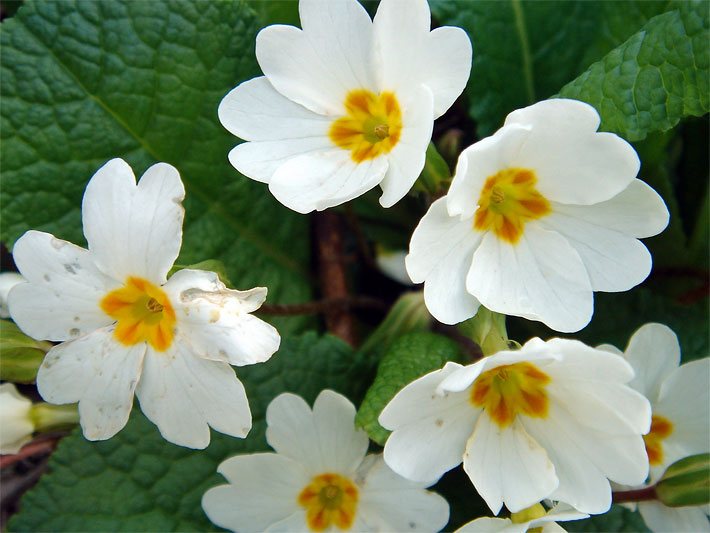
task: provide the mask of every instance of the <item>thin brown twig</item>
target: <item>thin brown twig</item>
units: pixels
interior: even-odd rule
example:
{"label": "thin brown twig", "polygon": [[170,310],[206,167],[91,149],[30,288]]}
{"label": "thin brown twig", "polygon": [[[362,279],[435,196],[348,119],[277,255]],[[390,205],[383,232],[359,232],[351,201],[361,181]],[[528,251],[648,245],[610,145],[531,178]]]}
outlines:
{"label": "thin brown twig", "polygon": [[[335,299],[339,300],[348,299],[349,295],[347,286],[346,265],[345,266],[342,221],[337,213],[330,211],[315,213],[314,219],[317,256],[321,293],[325,300]],[[357,344],[354,319],[348,307],[330,310],[324,317],[326,328],[330,333],[341,338],[352,346]]]}
{"label": "thin brown twig", "polygon": [[22,447],[17,454],[7,455],[0,456],[0,469],[5,468],[25,459],[38,455],[51,453],[55,448],[60,438],[61,437],[56,436],[51,438],[40,438],[29,443]]}
{"label": "thin brown twig", "polygon": [[334,311],[339,311],[343,309],[368,308],[386,311],[388,307],[384,301],[375,298],[363,296],[353,296],[345,298],[332,298],[298,304],[265,304],[261,306],[257,313],[281,316],[317,314],[322,313],[326,314]]}

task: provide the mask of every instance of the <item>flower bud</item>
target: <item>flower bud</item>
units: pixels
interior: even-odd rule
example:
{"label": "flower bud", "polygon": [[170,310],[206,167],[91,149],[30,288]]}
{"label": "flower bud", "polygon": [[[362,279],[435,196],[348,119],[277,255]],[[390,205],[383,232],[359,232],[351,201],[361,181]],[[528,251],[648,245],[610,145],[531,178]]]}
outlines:
{"label": "flower bud", "polygon": [[662,478],[656,485],[656,493],[659,500],[668,507],[678,507],[696,505],[704,505],[710,503],[710,453],[705,453],[688,457],[676,462],[667,468]]}

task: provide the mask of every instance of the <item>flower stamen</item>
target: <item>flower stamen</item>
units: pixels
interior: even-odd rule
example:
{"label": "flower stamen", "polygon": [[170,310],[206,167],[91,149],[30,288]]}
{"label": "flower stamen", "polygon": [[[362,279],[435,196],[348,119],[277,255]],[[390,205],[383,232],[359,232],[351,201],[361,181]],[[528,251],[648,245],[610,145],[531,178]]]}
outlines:
{"label": "flower stamen", "polygon": [[546,198],[539,193],[535,187],[537,180],[533,171],[528,169],[514,168],[508,168],[497,173],[487,179],[481,191],[476,212],[474,216],[474,228],[479,231],[491,231],[502,240],[512,244],[517,243],[522,235],[526,222],[544,217],[551,212],[551,207]]}
{"label": "flower stamen", "polygon": [[500,427],[504,428],[510,425],[518,414],[522,414],[532,417],[543,418],[547,416],[549,400],[545,389],[550,380],[549,376],[530,363],[523,362],[509,365],[504,365],[482,373],[473,384],[470,401],[474,406],[483,408],[491,419]]}
{"label": "flower stamen", "polygon": [[122,344],[129,346],[142,342],[148,342],[156,351],[166,351],[172,343],[176,316],[168,297],[162,289],[146,280],[138,277],[129,277],[124,286],[108,293],[100,302],[101,309],[117,321],[114,333],[115,338]]}
{"label": "flower stamen", "polygon": [[306,520],[309,528],[313,531],[323,531],[333,526],[341,530],[348,530],[353,526],[358,499],[358,490],[351,480],[338,474],[326,473],[314,477],[311,481],[301,492],[298,497],[298,502],[306,511]]}
{"label": "flower stamen", "polygon": [[357,163],[372,159],[390,152],[398,142],[401,135],[402,125],[402,114],[397,99],[392,92],[383,92],[378,95],[368,90],[358,89],[349,92],[346,97],[345,104],[346,115],[334,121],[331,126],[329,133],[331,141],[338,147],[351,151],[351,159]]}

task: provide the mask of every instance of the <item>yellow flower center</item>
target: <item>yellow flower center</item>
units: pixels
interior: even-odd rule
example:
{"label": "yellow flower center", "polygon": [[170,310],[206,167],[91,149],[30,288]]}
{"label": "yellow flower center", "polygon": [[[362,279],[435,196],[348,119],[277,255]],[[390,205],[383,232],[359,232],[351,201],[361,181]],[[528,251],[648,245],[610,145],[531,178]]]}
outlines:
{"label": "yellow flower center", "polygon": [[652,421],[651,428],[648,434],[643,436],[650,465],[657,466],[663,463],[663,440],[667,438],[673,431],[673,425],[670,420],[659,415],[652,415]]}
{"label": "yellow flower center", "polygon": [[523,362],[509,365],[504,365],[482,373],[474,382],[471,393],[471,401],[474,406],[483,408],[491,419],[502,428],[508,427],[519,413],[532,417],[545,418],[548,412],[548,397],[545,389],[550,380],[549,376],[530,363]]}
{"label": "yellow flower center", "polygon": [[349,530],[354,522],[358,499],[358,490],[351,480],[338,474],[326,473],[314,477],[311,481],[301,492],[298,497],[298,502],[306,511],[306,521],[311,531],[324,531],[333,525],[342,530]]}
{"label": "yellow flower center", "polygon": [[332,123],[329,133],[330,138],[335,145],[346,150],[350,150],[352,160],[358,163],[371,159],[390,152],[400,139],[402,127],[402,115],[396,96],[391,92],[384,92],[378,95],[366,89],[357,89],[349,92],[346,97],[345,106],[347,114]]}
{"label": "yellow flower center", "polygon": [[121,343],[128,346],[134,345],[140,342],[148,342],[156,351],[164,351],[169,348],[173,340],[176,315],[168,298],[162,289],[146,280],[138,277],[129,277],[123,287],[111,291],[101,300],[100,305],[102,310],[117,321],[114,333],[115,338]]}
{"label": "yellow flower center", "polygon": [[541,218],[551,212],[550,204],[546,198],[539,193],[535,187],[537,180],[534,172],[528,169],[514,168],[508,168],[488,177],[481,191],[476,212],[474,218],[474,229],[481,231],[491,230],[501,239],[512,244],[517,243],[522,235],[525,225],[528,221]]}
{"label": "yellow flower center", "polygon": [[[510,519],[513,524],[519,524],[533,521],[546,515],[546,512],[543,506],[539,502],[530,507],[522,510],[516,513],[511,513]],[[532,528],[528,528],[526,533],[541,533],[543,529],[542,527],[536,527]]]}

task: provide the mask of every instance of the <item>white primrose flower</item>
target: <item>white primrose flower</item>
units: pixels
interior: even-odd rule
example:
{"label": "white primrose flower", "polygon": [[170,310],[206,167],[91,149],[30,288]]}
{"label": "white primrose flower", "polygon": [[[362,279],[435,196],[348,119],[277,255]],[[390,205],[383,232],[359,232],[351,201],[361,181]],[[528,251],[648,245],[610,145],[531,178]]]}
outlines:
{"label": "white primrose flower", "polygon": [[412,281],[425,284],[425,299],[430,312],[440,321],[451,325],[474,316],[480,304],[495,312],[537,320],[558,331],[571,332],[581,329],[592,319],[593,291],[615,292],[628,290],[648,277],[652,261],[647,248],[637,239],[658,234],[667,226],[668,212],[660,195],[636,177],[640,162],[632,146],[614,134],[596,131],[601,120],[592,106],[574,100],[550,99],[510,113],[500,131],[462,151],[448,195],[434,202],[413,233],[406,265]]}
{"label": "white primrose flower", "polygon": [[16,285],[25,281],[25,280],[20,274],[13,272],[4,272],[0,274],[0,318],[9,318],[10,315],[8,310],[7,299],[10,289]]}
{"label": "white primrose flower", "polygon": [[[651,322],[638,329],[631,338],[623,356],[635,370],[637,376],[628,384],[649,398],[652,409],[652,422],[650,432],[644,436],[650,467],[649,483],[653,484],[659,480],[667,467],[679,460],[692,455],[710,452],[710,357],[680,365],[680,348],[677,337],[671,329],[664,325]],[[710,531],[708,519],[708,506],[681,507],[675,508],[668,507],[657,501],[638,502],[638,509],[648,527],[656,532],[681,531]],[[598,348],[621,353],[616,347],[604,345]]]}
{"label": "white primrose flower", "polygon": [[547,498],[568,503],[583,513],[604,513],[612,505],[609,480],[630,484],[642,483],[649,472],[642,434],[650,428],[651,414],[648,400],[626,385],[634,376],[631,366],[617,355],[589,347],[578,341],[555,338],[546,342],[536,338],[529,341],[518,351],[502,351],[465,367],[449,361],[442,369],[423,376],[402,389],[382,411],[379,420],[384,427],[393,431],[385,445],[384,456],[386,463],[396,472],[409,479],[432,482],[461,462],[472,483],[494,513],[498,514],[503,504],[512,512],[517,512]]}
{"label": "white primrose flower", "polygon": [[25,333],[35,338],[63,342],[48,351],[37,377],[37,386],[44,399],[54,404],[78,403],[84,436],[90,440],[109,439],[127,423],[135,392],[145,415],[158,426],[163,437],[176,444],[196,448],[206,448],[210,439],[209,425],[218,431],[243,438],[251,428],[251,415],[245,391],[230,365],[240,366],[266,361],[278,349],[280,338],[274,327],[249,314],[259,308],[266,296],[266,288],[239,291],[227,289],[215,273],[196,270],[180,270],[167,281],[167,275],[179,253],[182,237],[184,187],[175,168],[163,162],[148,168],[138,184],[130,167],[122,159],[113,159],[100,168],[87,185],[82,204],[83,225],[88,251],[44,232],[28,231],[16,243],[13,251],[16,264],[29,283],[18,284],[8,294],[11,316]]}
{"label": "white primrose flower", "polygon": [[507,519],[484,517],[476,519],[459,528],[455,533],[525,533],[529,531],[539,533],[564,533],[564,529],[555,522],[562,521],[572,521],[586,518],[590,515],[579,512],[567,505],[559,504],[546,512],[539,503],[529,509],[514,514]]}
{"label": "white primrose flower", "polygon": [[446,500],[437,494],[424,490],[427,484],[408,481],[390,470],[379,455],[366,455],[369,441],[365,432],[354,427],[355,408],[344,396],[326,389],[317,397],[312,410],[301,397],[288,393],[281,394],[270,403],[266,415],[266,440],[277,453],[261,453],[231,457],[222,463],[218,470],[230,484],[210,488],[203,497],[202,505],[211,522],[230,530],[244,532],[278,531],[283,532],[312,531],[438,531],[448,522],[449,510]]}
{"label": "white primrose flower", "polygon": [[247,177],[268,184],[273,195],[286,206],[301,213],[325,209],[351,200],[378,185],[384,190],[379,203],[390,208],[408,192],[423,168],[434,119],[442,115],[462,92],[469,77],[472,53],[469,39],[461,28],[443,27],[430,31],[430,12],[426,0],[382,0],[373,22],[357,0],[301,0],[298,5],[303,29],[278,24],[264,28],[256,38],[256,57],[265,75],[240,84],[223,99],[217,112],[225,129],[248,142],[236,146],[228,156],[233,166]]}
{"label": "white primrose flower", "polygon": [[16,454],[26,443],[31,440],[35,427],[31,417],[32,402],[18,392],[14,384],[10,383],[2,383],[0,387],[0,454]]}

